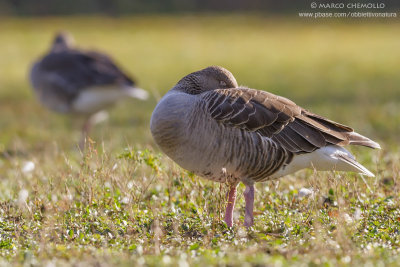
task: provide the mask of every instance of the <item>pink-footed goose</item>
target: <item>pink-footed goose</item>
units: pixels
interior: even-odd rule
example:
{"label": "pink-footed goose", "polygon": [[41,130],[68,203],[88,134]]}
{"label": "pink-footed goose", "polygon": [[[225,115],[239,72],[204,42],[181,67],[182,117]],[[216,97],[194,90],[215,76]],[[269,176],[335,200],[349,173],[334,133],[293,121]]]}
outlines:
{"label": "pink-footed goose", "polygon": [[213,66],[190,74],[181,79],[158,103],[151,117],[151,131],[155,141],[163,152],[185,169],[208,179],[229,184],[228,200],[225,217],[226,225],[232,227],[237,184],[242,181],[246,187],[244,194],[245,200],[245,226],[253,226],[254,183],[278,178],[305,168],[313,168],[317,170],[329,170],[357,172],[369,176],[374,176],[371,172],[355,160],[354,156],[342,146],[347,145],[359,145],[374,148],[380,148],[379,144],[355,132],[349,127],[327,119],[303,109],[288,99],[263,91],[238,86],[234,76],[227,70],[221,67]]}
{"label": "pink-footed goose", "polygon": [[46,107],[56,112],[81,115],[86,118],[82,131],[82,135],[80,147],[83,148],[85,138],[91,126],[95,122],[98,117],[99,112],[111,105],[125,98],[130,97],[146,100],[149,94],[144,90],[136,87],[134,80],[122,71],[109,56],[99,52],[78,50],[72,46],[73,40],[71,35],[65,32],[56,35],[49,53],[34,63],[31,69],[30,76],[30,80],[35,93],[40,102]]}

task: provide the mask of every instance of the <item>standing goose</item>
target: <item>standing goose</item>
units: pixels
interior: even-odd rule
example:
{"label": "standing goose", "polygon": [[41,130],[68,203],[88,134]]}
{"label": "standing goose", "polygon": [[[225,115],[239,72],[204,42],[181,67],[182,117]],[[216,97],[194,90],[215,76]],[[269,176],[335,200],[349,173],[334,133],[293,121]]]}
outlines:
{"label": "standing goose", "polygon": [[82,138],[79,146],[82,148],[87,134],[91,126],[95,121],[98,116],[94,116],[107,107],[127,97],[132,97],[144,100],[148,98],[148,94],[145,90],[135,87],[135,82],[117,66],[109,56],[95,51],[84,51],[72,48],[72,37],[67,33],[60,33],[56,35],[49,53],[33,64],[30,74],[30,80],[39,101],[46,107],[56,112],[83,115],[86,119],[82,131]]}
{"label": "standing goose", "polygon": [[380,148],[379,144],[355,132],[349,127],[327,119],[303,109],[288,99],[263,91],[238,86],[234,76],[227,70],[221,67],[212,66],[185,76],[165,95],[157,105],[151,117],[151,132],[160,149],[182,167],[198,175],[211,180],[229,184],[228,201],[225,216],[225,222],[230,228],[233,223],[233,212],[236,196],[236,189],[239,182],[243,182],[246,187],[244,194],[245,200],[245,226],[249,227],[253,225],[254,183],[278,178],[305,168],[313,168],[320,170],[353,171],[369,176],[374,175],[354,159],[352,154],[342,147],[346,145],[360,145],[372,148]]}

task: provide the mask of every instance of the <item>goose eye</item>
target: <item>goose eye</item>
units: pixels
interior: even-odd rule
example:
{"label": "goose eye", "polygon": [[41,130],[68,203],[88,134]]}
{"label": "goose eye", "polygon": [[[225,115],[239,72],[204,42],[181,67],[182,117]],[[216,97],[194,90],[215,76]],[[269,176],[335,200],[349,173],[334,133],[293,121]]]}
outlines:
{"label": "goose eye", "polygon": [[227,85],[225,81],[221,81],[219,82],[221,87],[226,87],[226,85]]}

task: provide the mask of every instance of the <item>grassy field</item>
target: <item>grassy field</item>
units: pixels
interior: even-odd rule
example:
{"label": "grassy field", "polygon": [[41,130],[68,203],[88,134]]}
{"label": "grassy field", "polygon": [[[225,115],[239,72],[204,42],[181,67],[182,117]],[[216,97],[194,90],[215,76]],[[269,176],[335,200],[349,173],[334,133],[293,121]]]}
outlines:
{"label": "grassy field", "polygon": [[[155,265],[180,266],[194,265],[265,266],[293,266],[400,265],[400,166],[399,162],[400,122],[400,24],[373,21],[307,21],[257,16],[210,16],[169,17],[155,16],[124,18],[80,17],[35,19],[0,18],[0,197],[0,265],[64,266]],[[238,188],[240,198],[236,208],[234,229],[228,229],[222,221],[226,189],[223,185],[206,181],[181,169],[158,150],[149,131],[149,120],[156,101],[184,75],[210,65],[221,65],[231,70],[240,84],[283,95],[312,111],[352,126],[359,132],[378,141],[384,149],[377,151],[361,148],[352,148],[359,161],[376,174],[375,178],[364,178],[355,174],[302,171],[279,180],[256,185],[255,226],[248,230],[242,226],[244,212],[243,187]],[[150,91],[153,97],[147,102],[128,100],[110,110],[110,118],[93,129],[90,146],[83,155],[77,148],[81,121],[49,112],[37,103],[30,89],[27,76],[30,63],[47,50],[54,33],[59,30],[69,30],[75,37],[79,46],[110,52],[121,66],[136,77],[140,86]],[[303,197],[298,192],[303,188],[311,188],[314,194]]]}

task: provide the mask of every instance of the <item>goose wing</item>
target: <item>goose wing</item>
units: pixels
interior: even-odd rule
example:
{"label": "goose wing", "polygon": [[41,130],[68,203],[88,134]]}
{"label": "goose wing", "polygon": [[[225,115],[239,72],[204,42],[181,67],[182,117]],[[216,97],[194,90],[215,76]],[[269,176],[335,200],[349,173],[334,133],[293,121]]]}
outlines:
{"label": "goose wing", "polygon": [[352,128],[327,119],[312,113],[300,107],[290,100],[264,91],[246,88],[231,88],[229,89],[219,89],[206,92],[201,95],[202,99],[207,102],[207,110],[213,119],[226,126],[239,128],[251,132],[256,132],[263,136],[270,138],[289,151],[296,153],[307,153],[330,144],[342,146],[348,144],[353,144],[362,145],[374,148],[379,148],[378,144],[354,132]]}
{"label": "goose wing", "polygon": [[42,77],[41,78],[45,83],[64,91],[65,94],[70,95],[74,95],[86,88],[91,87],[111,85],[134,85],[132,79],[122,72],[112,60],[106,55],[96,52],[84,52],[76,50],[66,50],[64,51],[55,53],[51,53],[44,57],[38,65]]}

